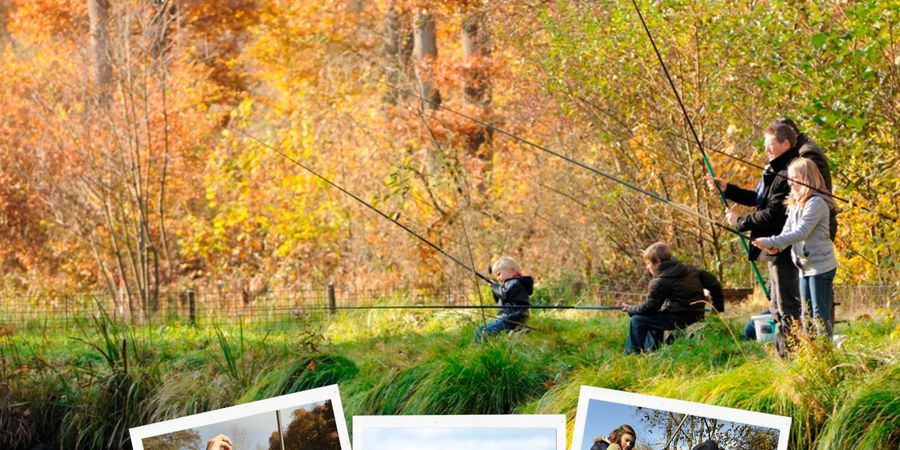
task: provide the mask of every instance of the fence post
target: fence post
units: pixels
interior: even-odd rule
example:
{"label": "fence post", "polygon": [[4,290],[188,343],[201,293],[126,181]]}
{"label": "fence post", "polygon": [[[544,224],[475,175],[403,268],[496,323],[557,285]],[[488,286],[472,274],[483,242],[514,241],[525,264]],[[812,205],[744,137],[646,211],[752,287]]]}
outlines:
{"label": "fence post", "polygon": [[196,307],[195,294],[193,289],[188,289],[186,293],[188,301],[189,322],[191,326],[196,326]]}
{"label": "fence post", "polygon": [[327,293],[326,291],[328,308],[329,315],[334,315],[336,311],[336,307],[335,288],[333,283],[329,283],[327,286]]}

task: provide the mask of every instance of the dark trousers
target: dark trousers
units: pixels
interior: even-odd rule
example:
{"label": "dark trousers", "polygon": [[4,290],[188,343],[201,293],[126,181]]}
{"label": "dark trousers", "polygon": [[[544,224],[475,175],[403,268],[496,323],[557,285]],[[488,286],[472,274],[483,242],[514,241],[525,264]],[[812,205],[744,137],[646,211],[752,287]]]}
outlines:
{"label": "dark trousers", "polygon": [[768,262],[770,301],[770,310],[777,325],[777,330],[775,340],[776,349],[781,356],[785,355],[793,345],[801,314],[801,305],[799,293],[799,269],[789,260],[784,261]]}
{"label": "dark trousers", "polygon": [[664,311],[660,311],[656,313],[648,315],[632,315],[631,320],[629,334],[626,341],[625,348],[625,354],[639,353],[643,351],[653,351],[658,347],[662,340],[664,331],[676,329],[676,325],[672,320],[668,312]]}

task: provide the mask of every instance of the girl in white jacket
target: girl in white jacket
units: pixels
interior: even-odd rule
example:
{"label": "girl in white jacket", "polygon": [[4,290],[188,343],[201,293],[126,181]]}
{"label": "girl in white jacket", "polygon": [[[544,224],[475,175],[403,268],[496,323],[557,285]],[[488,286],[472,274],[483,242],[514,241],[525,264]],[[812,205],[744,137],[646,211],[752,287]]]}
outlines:
{"label": "girl in white jacket", "polygon": [[833,336],[833,317],[831,317],[833,300],[833,282],[838,265],[829,231],[829,214],[834,205],[826,187],[822,175],[813,161],[799,156],[788,167],[788,181],[791,191],[786,202],[788,209],[788,218],[779,236],[755,239],[752,244],[771,253],[792,246],[792,257],[800,272],[800,294],[807,307],[804,313],[804,319],[808,319],[810,315],[815,322],[817,333]]}

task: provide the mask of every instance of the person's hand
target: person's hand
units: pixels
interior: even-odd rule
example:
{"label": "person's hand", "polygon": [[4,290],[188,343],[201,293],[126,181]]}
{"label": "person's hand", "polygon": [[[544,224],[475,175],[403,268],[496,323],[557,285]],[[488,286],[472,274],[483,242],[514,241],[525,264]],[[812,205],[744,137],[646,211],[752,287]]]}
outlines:
{"label": "person's hand", "polygon": [[629,305],[625,303],[620,303],[619,306],[622,311],[627,312],[627,309]]}
{"label": "person's hand", "polygon": [[756,247],[760,249],[765,249],[764,245],[762,244],[761,239],[755,239],[750,243]]}
{"label": "person's hand", "polygon": [[207,450],[233,450],[233,446],[232,442],[230,438],[224,435],[218,435],[208,441]]}
{"label": "person's hand", "polygon": [[728,224],[733,226],[737,225],[738,221],[739,215],[730,208],[729,207],[726,211],[725,219]]}
{"label": "person's hand", "polygon": [[714,178],[709,175],[705,175],[704,178],[708,187],[709,191],[720,191],[724,192],[727,186],[727,180],[720,178]]}

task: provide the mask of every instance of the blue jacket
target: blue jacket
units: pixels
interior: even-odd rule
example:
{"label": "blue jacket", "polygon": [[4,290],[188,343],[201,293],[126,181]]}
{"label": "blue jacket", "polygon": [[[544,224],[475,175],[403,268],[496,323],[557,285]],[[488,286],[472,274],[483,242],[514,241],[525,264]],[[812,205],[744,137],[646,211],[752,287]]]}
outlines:
{"label": "blue jacket", "polygon": [[[529,309],[521,306],[530,306],[529,298],[533,291],[534,281],[532,276],[521,276],[508,279],[502,284],[496,283],[492,284],[491,288],[494,299],[501,306],[497,318],[515,325],[525,323],[529,316]],[[514,305],[519,307],[503,307],[507,305]]]}

